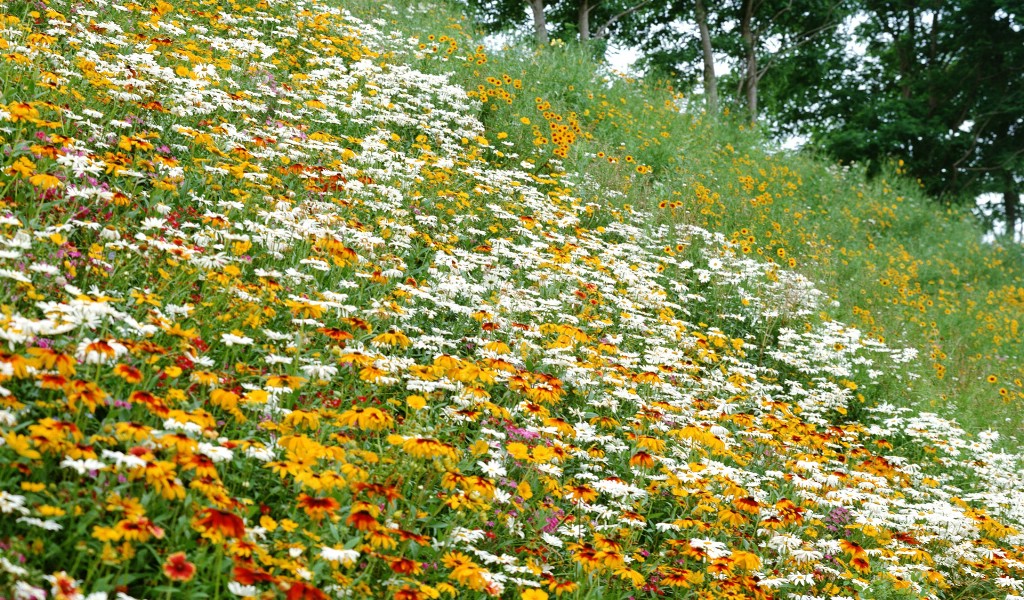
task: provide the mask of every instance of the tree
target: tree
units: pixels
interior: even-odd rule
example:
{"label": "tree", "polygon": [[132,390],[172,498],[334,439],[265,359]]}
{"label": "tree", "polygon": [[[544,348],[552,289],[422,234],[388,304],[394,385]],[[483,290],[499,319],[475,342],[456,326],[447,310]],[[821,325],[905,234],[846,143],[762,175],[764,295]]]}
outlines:
{"label": "tree", "polygon": [[686,82],[696,82],[698,72],[702,74],[709,107],[717,103],[717,78],[713,75],[716,62],[729,68],[725,80],[734,83],[736,90],[734,103],[744,108],[751,121],[758,121],[761,109],[762,84],[769,73],[785,72],[788,64],[801,61],[822,63],[821,56],[838,48],[839,40],[831,33],[840,26],[850,11],[850,3],[845,0],[724,0],[707,7],[702,1],[674,0],[666,10],[655,11],[643,28],[650,33],[642,42],[648,66],[664,70]]}
{"label": "tree", "polygon": [[549,42],[545,12],[545,4],[544,0],[528,0],[531,11],[534,29],[535,39],[538,45],[547,45]]}
{"label": "tree", "polygon": [[[837,91],[820,94],[815,113],[782,110],[782,119],[795,128],[811,134],[814,142],[841,160],[864,162],[873,174],[888,160],[904,160],[909,174],[919,179],[930,195],[950,201],[969,201],[982,192],[1001,193],[1008,232],[1013,232],[1019,217],[1021,181],[1024,170],[1024,36],[1019,5],[1003,0],[961,0],[955,4],[938,0],[865,0],[856,34],[864,50],[860,57],[847,56],[847,71],[832,76],[828,83]],[[808,89],[821,89],[820,84],[804,82]]]}
{"label": "tree", "polygon": [[549,41],[548,25],[546,15],[546,5],[545,0],[463,0],[482,27],[489,33],[500,33],[507,32],[524,24],[529,14],[531,20],[534,39],[538,45],[547,45]]}
{"label": "tree", "polygon": [[708,23],[707,11],[702,0],[696,0],[694,6],[694,14],[700,37],[703,68],[703,79],[707,110],[709,114],[715,115],[718,111],[717,75],[715,71],[714,55]]}
{"label": "tree", "polygon": [[631,19],[635,19],[642,12],[667,0],[463,0],[486,30],[492,33],[505,32],[523,26],[528,16],[531,21],[535,40],[538,45],[548,45],[551,34],[567,41],[572,37],[583,43],[593,40],[608,40],[623,31],[635,31],[635,26],[626,24]]}
{"label": "tree", "polygon": [[652,4],[655,0],[633,0],[629,1],[615,0],[577,0],[562,3],[566,8],[575,10],[576,22],[576,30],[579,41],[584,43],[592,39],[606,39],[619,25],[624,19]]}

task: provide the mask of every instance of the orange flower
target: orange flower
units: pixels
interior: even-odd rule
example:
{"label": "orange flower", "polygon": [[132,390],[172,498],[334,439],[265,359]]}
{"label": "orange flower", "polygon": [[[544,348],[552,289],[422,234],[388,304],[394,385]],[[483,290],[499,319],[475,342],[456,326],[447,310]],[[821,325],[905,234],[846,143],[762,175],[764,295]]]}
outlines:
{"label": "orange flower", "polygon": [[217,469],[213,460],[206,455],[197,453],[184,456],[179,456],[179,462],[182,471],[195,471],[195,475],[200,478],[205,477],[216,479],[218,475]]}
{"label": "orange flower", "polygon": [[656,463],[654,457],[650,454],[644,451],[639,451],[632,456],[629,462],[631,466],[647,469],[653,468]]}
{"label": "orange flower", "polygon": [[328,600],[328,596],[318,588],[302,582],[296,581],[291,583],[287,591],[286,596],[286,600]]}
{"label": "orange flower", "polygon": [[757,500],[749,496],[747,496],[742,498],[736,499],[733,503],[735,507],[742,511],[754,514],[758,513],[760,510],[760,505]]}
{"label": "orange flower", "polygon": [[119,364],[114,367],[113,372],[124,379],[127,383],[139,383],[142,379],[142,374],[140,370],[131,366],[123,364]]}
{"label": "orange flower", "polygon": [[260,582],[269,582],[274,581],[274,577],[261,569],[244,564],[240,565],[236,563],[233,569],[234,580],[243,585],[251,585]]}
{"label": "orange flower", "polygon": [[300,387],[308,380],[302,377],[291,375],[274,375],[269,377],[266,383],[267,387],[276,388],[287,388],[294,391]]}
{"label": "orange flower", "polygon": [[748,520],[742,513],[725,508],[719,511],[718,518],[719,523],[734,527],[737,527],[747,522]]}
{"label": "orange flower", "polygon": [[331,497],[320,498],[301,493],[298,498],[298,506],[304,510],[311,518],[317,521],[321,520],[327,515],[336,511],[340,508],[340,503]]}
{"label": "orange flower", "polygon": [[194,577],[196,570],[195,565],[188,561],[184,552],[178,552],[169,555],[163,565],[163,571],[166,576],[173,581],[178,581],[185,582],[189,581]]}
{"label": "orange flower", "polygon": [[359,530],[368,530],[373,528],[378,524],[375,517],[370,513],[364,510],[360,510],[352,513],[346,520],[346,523],[353,526]]}
{"label": "orange flower", "polygon": [[42,389],[59,390],[69,383],[68,379],[62,375],[50,374],[45,373],[37,376],[37,382]]}
{"label": "orange flower", "polygon": [[390,530],[381,527],[372,530],[365,534],[364,540],[375,548],[386,549],[391,549],[396,548],[397,544],[391,535]]}
{"label": "orange flower", "polygon": [[598,495],[597,491],[585,484],[568,487],[566,490],[567,496],[574,501],[581,501],[589,503],[597,499]]}
{"label": "orange flower", "polygon": [[868,555],[863,547],[855,542],[847,540],[840,540],[840,546],[843,551],[850,554],[852,558],[859,558],[866,559]]}
{"label": "orange flower", "polygon": [[61,571],[53,574],[51,579],[54,598],[59,599],[74,598],[81,597],[81,591],[76,580],[75,580],[65,572]]}
{"label": "orange flower", "polygon": [[574,582],[566,580],[567,581],[558,581],[552,577],[547,583],[548,589],[555,593],[558,598],[563,594],[570,594],[576,591],[578,585]]}
{"label": "orange flower", "polygon": [[424,593],[418,590],[411,588],[407,585],[397,591],[394,596],[395,600],[425,600],[428,596]]}
{"label": "orange flower", "polygon": [[787,498],[782,498],[774,505],[780,517],[785,524],[797,523],[803,520],[803,515],[804,509],[797,506]]}
{"label": "orange flower", "polygon": [[132,541],[146,542],[152,537],[159,539],[164,538],[164,530],[145,517],[135,517],[137,518],[123,519],[118,522],[114,529],[119,534],[117,538]]}
{"label": "orange flower", "polygon": [[732,565],[732,561],[726,557],[715,560],[707,568],[708,573],[716,575],[722,575],[727,574],[731,571]]}
{"label": "orange flower", "polygon": [[421,572],[421,563],[411,559],[402,557],[391,562],[390,567],[395,573],[417,575]]}
{"label": "orange flower", "polygon": [[336,328],[322,327],[317,329],[318,332],[323,334],[329,338],[338,342],[341,347],[344,348],[346,339],[347,340],[353,339],[353,335],[347,331]]}
{"label": "orange flower", "polygon": [[702,575],[683,568],[669,567],[661,567],[662,576],[661,582],[671,587],[676,587],[687,588],[702,581]]}
{"label": "orange flower", "polygon": [[198,519],[195,524],[202,529],[204,536],[208,535],[212,535],[218,538],[242,538],[245,534],[245,528],[243,520],[238,516],[230,512],[222,511],[216,509],[208,508],[204,510],[204,516]]}
{"label": "orange flower", "polygon": [[77,411],[80,402],[86,406],[90,413],[94,413],[98,405],[103,401],[106,396],[105,392],[92,382],[77,380],[73,380],[65,390],[69,408],[73,411]]}
{"label": "orange flower", "polygon": [[850,566],[856,570],[861,573],[869,573],[871,569],[869,561],[864,558],[858,557],[853,558],[850,562]]}
{"label": "orange flower", "polygon": [[50,349],[42,348],[30,348],[27,353],[34,357],[32,362],[37,368],[50,369],[57,369],[61,376],[69,377],[75,374],[75,365],[77,361],[73,356],[66,354],[56,352]]}

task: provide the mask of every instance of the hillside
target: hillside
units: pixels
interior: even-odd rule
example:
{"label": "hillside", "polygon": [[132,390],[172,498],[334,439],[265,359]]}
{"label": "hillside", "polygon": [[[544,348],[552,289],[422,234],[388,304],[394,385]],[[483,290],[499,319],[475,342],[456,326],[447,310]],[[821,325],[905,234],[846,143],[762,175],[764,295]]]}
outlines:
{"label": "hillside", "polygon": [[0,199],[0,590],[12,598],[523,598],[1014,598],[1024,587],[1024,475],[1016,437],[1023,390],[1017,317],[1024,298],[1019,249],[981,245],[979,230],[965,214],[938,211],[896,174],[874,183],[810,157],[768,153],[756,130],[678,110],[683,98],[660,86],[607,76],[577,47],[485,53],[466,18],[443,7],[324,1],[73,3],[55,0],[3,6]]}

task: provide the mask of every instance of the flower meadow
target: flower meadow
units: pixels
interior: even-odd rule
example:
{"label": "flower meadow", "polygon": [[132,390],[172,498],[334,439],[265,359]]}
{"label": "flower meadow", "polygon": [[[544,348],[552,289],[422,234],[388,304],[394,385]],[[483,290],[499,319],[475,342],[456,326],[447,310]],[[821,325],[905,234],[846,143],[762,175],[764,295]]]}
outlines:
{"label": "flower meadow", "polygon": [[[711,188],[687,191],[660,207],[630,207],[622,189],[564,164],[600,128],[540,97],[515,136],[486,125],[486,108],[524,93],[516,76],[481,76],[478,88],[457,84],[489,58],[463,29],[414,36],[387,19],[355,17],[344,4],[321,0],[138,2],[5,2],[0,33],[0,161],[0,595],[6,598],[524,598],[1019,598],[1024,592],[1024,470],[994,430],[972,435],[947,418],[883,400],[918,380],[919,352],[827,317],[834,301],[789,264],[747,252],[743,239],[657,213],[706,201]],[[640,181],[653,167],[623,152],[592,156]]]}

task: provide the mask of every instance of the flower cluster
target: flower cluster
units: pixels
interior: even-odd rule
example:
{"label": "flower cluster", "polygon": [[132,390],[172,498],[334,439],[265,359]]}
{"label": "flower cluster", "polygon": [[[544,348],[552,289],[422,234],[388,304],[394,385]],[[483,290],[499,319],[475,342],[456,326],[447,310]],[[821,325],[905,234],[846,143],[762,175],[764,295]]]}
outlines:
{"label": "flower cluster", "polygon": [[[0,106],[0,278],[0,587],[13,598],[243,597],[425,599],[470,594],[538,599],[578,594],[617,598],[689,593],[705,597],[859,597],[879,582],[920,596],[982,583],[1014,592],[1024,587],[1024,514],[1018,456],[995,451],[996,433],[972,437],[949,420],[866,402],[873,388],[906,384],[913,355],[819,315],[825,298],[810,281],[776,264],[751,259],[728,237],[691,224],[663,223],[642,211],[591,203],[593,181],[556,172],[540,177],[531,163],[495,154],[477,114],[480,105],[444,71],[487,62],[482,50],[460,36],[420,40],[322,1],[81,3],[53,0],[42,7],[16,2],[4,9],[0,79],[7,83]],[[566,148],[578,134],[557,129]]]}

